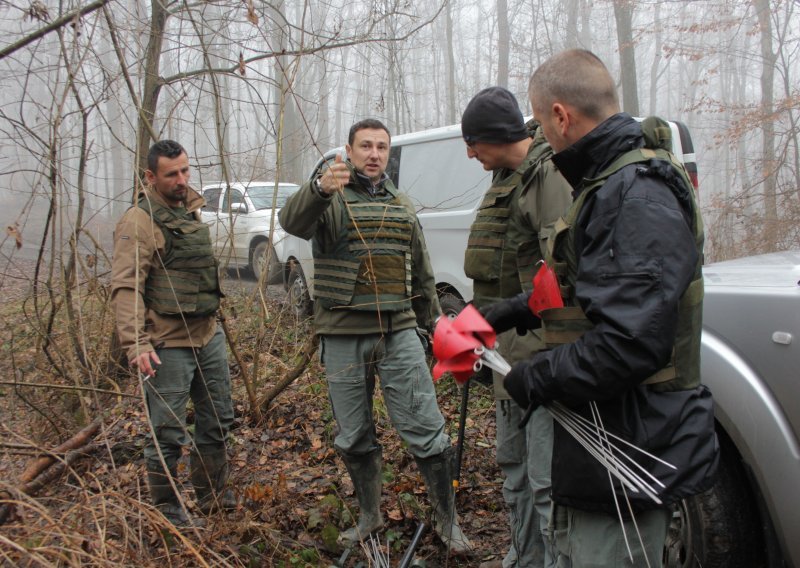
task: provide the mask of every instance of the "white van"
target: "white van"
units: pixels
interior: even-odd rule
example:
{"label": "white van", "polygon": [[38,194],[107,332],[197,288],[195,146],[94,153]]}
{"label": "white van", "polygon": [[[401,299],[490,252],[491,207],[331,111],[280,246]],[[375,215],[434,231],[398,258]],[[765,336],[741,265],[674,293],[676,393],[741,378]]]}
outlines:
{"label": "white van", "polygon": [[[406,193],[414,204],[423,228],[442,308],[445,313],[457,313],[472,297],[472,281],[464,275],[463,262],[470,228],[481,200],[491,183],[491,172],[484,171],[480,162],[467,158],[466,147],[461,135],[461,125],[457,124],[440,128],[396,136],[392,140],[389,160],[386,172],[399,190]],[[277,257],[284,262],[284,281],[290,300],[298,312],[310,313],[310,299],[313,295],[313,264],[310,242],[290,235],[283,242]],[[670,122],[673,136],[673,152],[683,160],[696,187],[697,173],[694,151],[688,128],[680,122]],[[327,161],[332,161],[337,153],[345,155],[344,147],[340,147],[326,153],[315,166],[309,178],[317,177]]]}

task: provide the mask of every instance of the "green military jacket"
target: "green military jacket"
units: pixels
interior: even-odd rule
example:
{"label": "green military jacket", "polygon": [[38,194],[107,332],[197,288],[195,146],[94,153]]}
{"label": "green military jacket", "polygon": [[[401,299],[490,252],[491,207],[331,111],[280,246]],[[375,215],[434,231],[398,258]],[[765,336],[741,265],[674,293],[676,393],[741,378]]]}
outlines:
{"label": "green military jacket", "polygon": [[[337,335],[383,333],[418,327],[429,329],[441,312],[435,289],[435,281],[422,230],[410,200],[387,179],[379,187],[376,195],[372,195],[364,180],[351,167],[351,179],[344,191],[329,197],[321,196],[309,181],[288,200],[279,213],[280,225],[290,234],[311,240],[315,266],[314,293],[314,319],[315,333],[323,335]],[[339,265],[337,277],[344,277],[347,272],[364,273],[362,261],[366,256],[377,260],[378,256],[390,262],[384,267],[375,265],[375,270],[388,269],[392,274],[376,280],[383,283],[379,297],[367,302],[369,282],[359,273],[355,288],[349,287],[339,299],[331,287],[331,275]],[[391,229],[369,237],[375,230],[367,215],[359,213],[354,222],[351,210],[371,203],[384,203],[392,210]],[[396,247],[397,256],[382,254],[390,245]],[[364,250],[348,259],[344,256],[359,246]],[[343,296],[351,293],[355,294],[350,301]]]}
{"label": "green military jacket", "polygon": [[[485,195],[471,228],[464,263],[466,275],[473,280],[473,302],[478,308],[532,288],[532,278],[547,250],[547,242],[554,224],[567,210],[571,202],[571,188],[551,162],[552,151],[536,122],[532,121],[528,125],[531,135],[531,144],[526,158],[516,170],[502,169],[494,172],[492,185]],[[533,332],[520,337],[514,329],[499,336],[499,352],[511,363],[527,358],[544,345]],[[502,378],[495,373],[494,386],[496,398],[509,398],[502,386]]]}

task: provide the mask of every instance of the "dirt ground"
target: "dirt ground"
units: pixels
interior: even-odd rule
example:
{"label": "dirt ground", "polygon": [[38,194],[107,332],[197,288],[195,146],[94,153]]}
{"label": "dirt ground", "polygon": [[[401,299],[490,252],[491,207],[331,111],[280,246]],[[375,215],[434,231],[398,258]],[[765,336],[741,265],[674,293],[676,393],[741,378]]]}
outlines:
{"label": "dirt ground", "polygon": [[[121,395],[64,395],[62,390],[0,385],[0,486],[14,494],[15,512],[0,530],[0,565],[263,566],[331,566],[341,558],[343,551],[334,544],[336,532],[350,525],[349,509],[355,504],[352,485],[332,446],[334,424],[327,399],[323,372],[316,361],[274,401],[260,423],[253,417],[242,382],[242,368],[231,356],[236,418],[230,441],[231,483],[241,503],[237,512],[210,516],[206,528],[180,537],[166,538],[148,503],[141,452],[148,431],[138,386],[132,376],[120,375],[116,383]],[[477,566],[481,561],[501,558],[508,547],[507,516],[501,496],[501,476],[494,457],[494,408],[489,389],[480,385],[472,387],[461,480],[457,501],[462,526],[476,548],[469,559],[448,558],[437,538],[428,532],[416,553],[426,566]],[[268,336],[257,350],[251,347],[260,332],[246,319],[262,305],[250,285],[231,284],[229,324],[246,371],[251,372],[258,352],[259,394],[267,390],[287,372],[311,331],[308,326],[283,315],[279,288],[268,295]],[[390,551],[392,566],[398,563],[420,521],[428,515],[424,487],[415,464],[389,422],[380,395],[376,401],[376,422],[385,457],[382,509],[387,525],[380,538]],[[29,323],[32,262],[9,263],[0,279],[3,318],[0,375],[7,382],[56,384],[60,381],[36,346]],[[22,473],[42,449],[55,447],[87,422],[86,413],[93,417],[106,412],[102,427],[84,456],[73,462],[67,472],[46,483],[32,500],[14,492]],[[461,394],[451,378],[437,384],[439,402],[455,444]],[[186,459],[181,461],[178,478],[191,511],[194,506]],[[351,567],[368,566],[363,552],[355,549],[344,564]],[[63,550],[77,550],[65,559]]]}

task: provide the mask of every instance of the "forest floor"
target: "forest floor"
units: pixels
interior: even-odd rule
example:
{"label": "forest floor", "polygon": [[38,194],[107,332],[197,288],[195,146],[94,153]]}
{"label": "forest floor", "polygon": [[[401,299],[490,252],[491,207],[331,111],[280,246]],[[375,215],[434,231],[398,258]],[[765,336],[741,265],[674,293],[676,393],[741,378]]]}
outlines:
{"label": "forest floor", "polygon": [[[46,315],[57,302],[42,295],[35,304],[30,295],[31,265],[9,266],[0,280],[0,350],[0,493],[0,507],[11,513],[0,528],[0,566],[336,566],[344,551],[335,544],[337,532],[351,525],[350,509],[355,503],[352,484],[332,445],[334,426],[323,373],[316,358],[273,402],[258,422],[247,400],[239,364],[230,356],[236,417],[230,439],[231,483],[241,503],[235,512],[211,515],[205,529],[173,531],[149,504],[141,452],[148,432],[138,382],[126,371],[97,365],[82,374],[71,367],[69,333],[60,327],[61,309],[49,328]],[[418,566],[477,566],[482,561],[502,558],[508,547],[507,513],[501,495],[502,478],[494,456],[494,405],[489,388],[479,385],[472,387],[460,487],[456,497],[462,527],[476,549],[470,558],[448,558],[439,540],[428,531],[417,550]],[[280,299],[260,297],[247,286],[228,285],[227,311],[231,336],[247,372],[257,376],[256,387],[259,395],[277,383],[293,365],[311,333],[309,322],[290,317]],[[426,493],[415,463],[391,425],[379,389],[375,402],[375,419],[384,454],[382,510],[386,525],[380,537],[396,567],[420,521],[428,516]],[[72,457],[65,472],[48,480],[33,498],[18,491],[26,467],[100,415],[104,418],[99,432],[79,454],[58,454],[57,461]],[[89,359],[109,359],[107,347],[111,318],[101,310],[86,318]],[[453,379],[446,377],[437,384],[438,399],[454,444],[456,440],[461,394]],[[178,479],[191,512],[194,506],[186,455],[179,464]],[[369,566],[363,550],[354,549],[343,566]],[[68,378],[76,376],[91,390],[70,391]],[[9,383],[51,384],[48,389]],[[73,300],[89,312],[88,302]]]}

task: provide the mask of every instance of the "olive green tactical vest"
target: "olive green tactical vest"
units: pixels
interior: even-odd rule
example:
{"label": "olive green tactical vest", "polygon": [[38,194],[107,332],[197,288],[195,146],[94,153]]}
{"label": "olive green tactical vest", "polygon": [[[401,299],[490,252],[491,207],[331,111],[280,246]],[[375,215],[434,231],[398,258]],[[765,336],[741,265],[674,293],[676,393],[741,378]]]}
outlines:
{"label": "olive green tactical vest", "polygon": [[536,136],[524,161],[519,168],[504,178],[500,177],[508,170],[496,172],[492,185],[479,206],[475,221],[471,225],[467,248],[465,252],[464,268],[466,276],[473,280],[473,303],[480,307],[517,294],[524,289],[530,289],[532,278],[541,257],[538,236],[525,230],[515,218],[521,216],[519,209],[520,194],[526,189],[527,184],[536,172],[537,166],[552,156],[552,150],[541,136]]}
{"label": "olive green tactical vest", "polygon": [[[550,240],[547,261],[557,274],[565,307],[542,311],[544,338],[548,348],[576,341],[583,333],[594,326],[579,306],[574,294],[577,271],[577,252],[575,248],[575,224],[587,199],[604,184],[607,178],[625,166],[637,163],[646,163],[653,159],[663,160],[669,163],[690,190],[692,224],[697,250],[702,253],[704,236],[702,220],[694,196],[693,187],[682,163],[664,147],[670,147],[669,126],[659,118],[651,117],[642,124],[646,147],[632,150],[622,155],[595,178],[584,180],[584,188],[572,205],[566,216],[559,220],[555,228],[555,238]],[[702,302],[704,293],[702,273],[702,260],[699,260],[695,270],[694,278],[680,299],[677,332],[671,360],[666,367],[644,381],[651,389],[662,391],[675,391],[696,388],[700,383],[700,334],[702,323]]]}
{"label": "olive green tactical vest", "polygon": [[369,197],[347,185],[338,198],[343,200],[347,219],[342,236],[338,239],[335,250],[330,253],[314,252],[314,297],[325,309],[344,309],[364,311],[400,312],[412,309],[411,239],[414,222],[412,214],[397,196],[391,181],[384,182],[385,195]]}
{"label": "olive green tactical vest", "polygon": [[162,315],[181,315],[189,317],[209,316],[216,312],[220,303],[221,292],[219,287],[217,263],[211,245],[209,227],[183,210],[169,208],[148,199],[145,194],[138,199],[138,206],[149,213],[165,237],[164,257],[159,259],[160,263],[152,267],[145,283],[144,301],[147,307]]}

